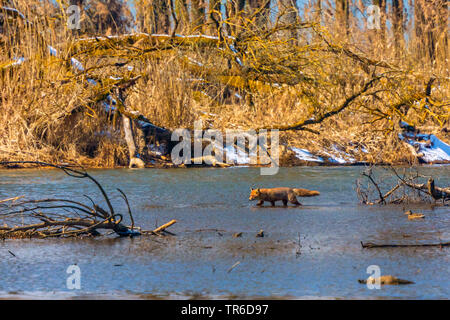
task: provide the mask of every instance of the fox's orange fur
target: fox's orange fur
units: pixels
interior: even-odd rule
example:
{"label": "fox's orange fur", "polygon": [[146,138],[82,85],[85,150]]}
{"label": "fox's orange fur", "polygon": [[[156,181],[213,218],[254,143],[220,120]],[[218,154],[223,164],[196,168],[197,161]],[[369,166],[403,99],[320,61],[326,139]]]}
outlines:
{"label": "fox's orange fur", "polygon": [[261,189],[251,189],[251,193],[249,199],[250,201],[255,200],[260,200],[257,204],[259,206],[263,205],[265,201],[270,202],[273,207],[276,201],[282,201],[284,206],[287,206],[288,202],[297,205],[302,205],[297,200],[296,196],[305,197],[316,196],[321,193],[317,191],[298,188],[294,188],[280,187],[281,188]]}

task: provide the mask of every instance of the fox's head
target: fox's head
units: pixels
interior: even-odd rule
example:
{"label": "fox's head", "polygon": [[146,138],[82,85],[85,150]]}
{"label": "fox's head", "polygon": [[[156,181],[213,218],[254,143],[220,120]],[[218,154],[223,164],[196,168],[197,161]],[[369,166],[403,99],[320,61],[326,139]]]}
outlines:
{"label": "fox's head", "polygon": [[253,189],[252,187],[249,199],[249,201],[254,200],[259,198],[260,194],[261,194],[260,189]]}

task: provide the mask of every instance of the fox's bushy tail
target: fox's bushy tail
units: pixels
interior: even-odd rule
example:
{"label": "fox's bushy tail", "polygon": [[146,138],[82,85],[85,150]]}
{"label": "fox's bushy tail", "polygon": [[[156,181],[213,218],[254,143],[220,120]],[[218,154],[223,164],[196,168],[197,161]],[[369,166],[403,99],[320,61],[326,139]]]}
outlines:
{"label": "fox's bushy tail", "polygon": [[294,188],[293,190],[296,195],[302,197],[307,197],[316,196],[320,195],[320,192],[318,191],[305,189],[299,188]]}

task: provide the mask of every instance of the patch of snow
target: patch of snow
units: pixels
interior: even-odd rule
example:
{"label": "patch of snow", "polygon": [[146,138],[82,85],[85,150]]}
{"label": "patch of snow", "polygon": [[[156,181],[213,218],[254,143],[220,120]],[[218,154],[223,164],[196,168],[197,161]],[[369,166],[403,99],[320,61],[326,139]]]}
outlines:
{"label": "patch of snow", "polygon": [[399,134],[399,138],[411,146],[413,151],[415,155],[419,157],[424,161],[428,163],[433,162],[450,161],[450,146],[432,134],[423,134],[409,135],[405,133],[403,134]]}
{"label": "patch of snow", "polygon": [[21,12],[14,8],[8,7],[4,7],[2,6],[0,7],[2,10],[14,12],[18,14],[20,17],[28,22],[29,22],[26,18],[24,14],[21,13]]}
{"label": "patch of snow", "polygon": [[237,148],[233,145],[229,146],[227,145],[223,150],[226,155],[226,163],[232,164],[230,163],[232,163],[240,165],[245,164],[249,164],[250,162],[250,158],[248,154],[239,148]]}
{"label": "patch of snow", "polygon": [[187,57],[189,61],[201,67],[205,66],[201,63],[189,57]]}
{"label": "patch of snow", "polygon": [[157,144],[150,144],[146,147],[148,147],[149,152],[153,154],[158,156],[162,156],[166,153],[167,149],[165,145],[163,144],[155,145]]}
{"label": "patch of snow", "polygon": [[237,54],[239,52],[235,49],[234,45],[230,44],[229,47],[233,52]]}
{"label": "patch of snow", "polygon": [[178,37],[187,38],[204,38],[216,40],[220,39],[216,36],[204,35],[181,35],[177,34],[176,36]]}
{"label": "patch of snow", "polygon": [[328,156],[329,156],[328,161],[332,163],[342,164],[346,164],[348,162],[344,158],[340,156],[336,156],[331,154],[327,152],[323,152]]}
{"label": "patch of snow", "polygon": [[25,62],[26,59],[24,57],[20,57],[20,58],[15,57],[14,60],[14,62],[10,65],[12,66],[19,65]]}
{"label": "patch of snow", "polygon": [[118,104],[117,103],[117,102],[113,97],[112,99],[111,95],[108,95],[107,98],[108,102],[109,101],[114,105]]}
{"label": "patch of snow", "polygon": [[74,67],[79,71],[83,71],[85,70],[81,62],[74,58],[71,58],[71,63],[73,67]]}
{"label": "patch of snow", "polygon": [[117,108],[113,107],[105,101],[102,102],[102,103],[105,111],[107,112],[111,112],[117,110],[115,109]]}
{"label": "patch of snow", "polygon": [[4,69],[15,66],[20,65],[26,61],[27,60],[23,57],[19,57],[21,58],[14,57],[12,62],[10,62],[6,64],[1,68]]}
{"label": "patch of snow", "polygon": [[[73,67],[80,71],[84,71],[85,70],[81,62],[74,58],[71,58],[71,63]],[[58,51],[53,47],[49,45],[46,47],[48,47],[50,55],[57,57],[58,55]]]}
{"label": "patch of snow", "polygon": [[297,158],[304,161],[323,162],[325,161],[320,157],[318,157],[309,152],[308,150],[294,147],[290,147],[291,150],[295,153]]}
{"label": "patch of snow", "polygon": [[355,159],[349,154],[345,152],[338,149],[336,145],[333,145],[333,150],[334,150],[338,153],[338,157],[337,155],[336,159],[343,159],[348,163],[352,163],[356,162],[356,159]]}
{"label": "patch of snow", "polygon": [[334,152],[332,153],[324,151],[321,152],[329,157],[327,160],[331,163],[342,164],[347,164],[356,162],[356,160],[347,153],[342,151],[338,149],[336,145],[332,145],[334,146],[332,148]]}
{"label": "patch of snow", "polygon": [[48,46],[49,51],[52,56],[57,56],[57,54],[58,54],[56,49],[53,47],[49,45]]}
{"label": "patch of snow", "polygon": [[209,95],[209,94],[202,90],[198,92],[202,93],[204,96],[205,96],[211,99],[213,98]]}

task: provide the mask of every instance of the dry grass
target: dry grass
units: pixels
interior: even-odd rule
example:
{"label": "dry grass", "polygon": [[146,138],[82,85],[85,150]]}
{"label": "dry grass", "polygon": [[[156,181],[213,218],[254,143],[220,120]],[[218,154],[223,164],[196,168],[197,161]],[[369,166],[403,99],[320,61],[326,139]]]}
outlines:
{"label": "dry grass", "polygon": [[[406,120],[449,143],[450,135],[440,129],[448,127],[450,89],[448,63],[440,58],[433,65],[425,60],[417,60],[412,39],[400,58],[396,52],[392,35],[388,35],[386,43],[378,43],[376,38],[355,28],[351,30],[352,40],[340,41],[341,35],[328,34],[326,27],[333,27],[332,23],[325,21],[319,34],[334,44],[327,47],[319,37],[312,44],[306,36],[297,43],[296,51],[292,51],[291,45],[279,40],[258,40],[249,30],[246,41],[247,49],[252,53],[245,57],[248,65],[256,71],[245,75],[249,81],[240,86],[235,78],[220,78],[227,70],[228,52],[214,48],[198,46],[176,46],[169,50],[157,50],[151,54],[142,54],[130,59],[131,47],[144,49],[151,47],[145,40],[137,41],[126,48],[112,46],[106,49],[97,49],[76,55],[88,71],[77,74],[65,58],[76,50],[75,36],[62,23],[61,12],[48,1],[17,1],[13,3],[33,24],[17,18],[8,20],[0,34],[0,102],[0,160],[37,160],[55,163],[71,160],[91,167],[113,167],[127,164],[128,155],[119,119],[105,112],[100,99],[110,76],[144,75],[129,92],[126,101],[129,108],[138,111],[157,125],[172,129],[180,127],[192,128],[194,121],[201,118],[207,126],[220,129],[248,129],[291,124],[329,111],[340,104],[376,73],[384,73],[386,77],[377,83],[369,93],[360,97],[340,113],[308,128],[318,131],[320,135],[305,131],[287,131],[282,133],[282,143],[307,149],[319,155],[337,148],[348,153],[359,161],[396,163],[413,161],[408,150],[397,138],[399,119]],[[345,47],[363,58],[390,64],[391,68],[375,67],[369,63],[359,62],[344,52]],[[437,78],[428,101],[429,109],[425,109],[425,87],[431,77]],[[15,57],[28,57],[27,61],[20,66],[1,68]],[[49,56],[47,47],[50,43],[62,53],[59,58]],[[100,86],[91,86],[86,81],[87,77],[106,80]],[[113,66],[115,62],[125,62],[134,67],[133,73],[122,67]],[[279,71],[277,78],[265,78],[265,70]],[[314,80],[293,81],[301,72]],[[200,62],[204,67],[198,68],[189,58]],[[287,83],[279,85],[269,85],[281,80]],[[312,29],[304,28],[302,32],[312,32]],[[399,103],[410,98],[404,106]],[[97,68],[107,63],[112,66]],[[423,101],[416,106],[413,101]],[[230,72],[236,72],[234,64]]]}

